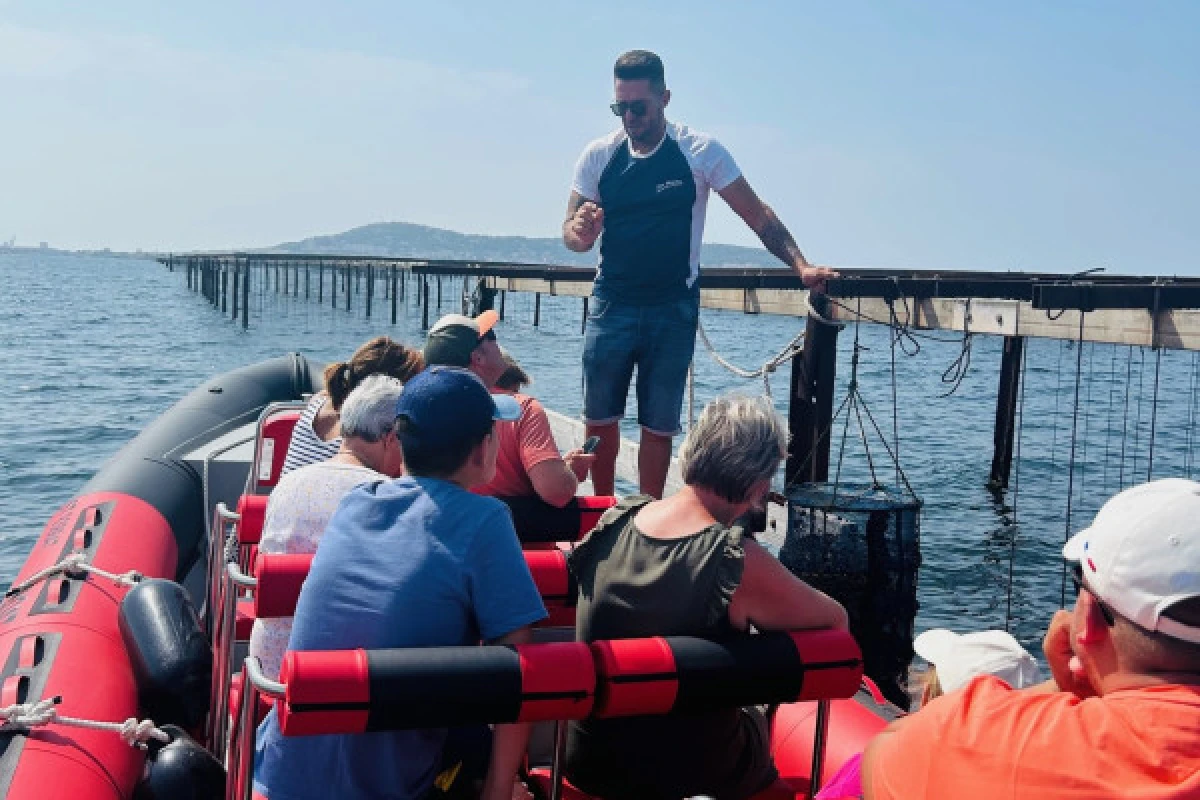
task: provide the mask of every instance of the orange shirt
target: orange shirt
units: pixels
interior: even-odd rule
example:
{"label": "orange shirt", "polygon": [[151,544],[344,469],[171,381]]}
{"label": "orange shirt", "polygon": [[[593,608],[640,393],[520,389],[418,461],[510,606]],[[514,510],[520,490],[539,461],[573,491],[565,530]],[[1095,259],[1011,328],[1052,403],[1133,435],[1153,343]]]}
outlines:
{"label": "orange shirt", "polygon": [[898,731],[885,736],[874,750],[864,782],[874,800],[935,798],[981,800],[1136,798],[1140,800],[1179,800],[1200,798],[1200,687],[1168,686],[1120,691],[1084,700],[1066,692],[1038,693],[1014,690],[995,677],[981,677],[962,689],[934,700],[927,707],[907,718]]}
{"label": "orange shirt", "polygon": [[474,493],[499,497],[517,497],[532,496],[536,494],[528,474],[529,469],[547,460],[561,458],[558,448],[551,431],[545,410],[536,399],[519,393],[512,393],[521,407],[521,418],[512,422],[497,422],[495,427],[499,440],[495,477],[486,485],[473,488]]}

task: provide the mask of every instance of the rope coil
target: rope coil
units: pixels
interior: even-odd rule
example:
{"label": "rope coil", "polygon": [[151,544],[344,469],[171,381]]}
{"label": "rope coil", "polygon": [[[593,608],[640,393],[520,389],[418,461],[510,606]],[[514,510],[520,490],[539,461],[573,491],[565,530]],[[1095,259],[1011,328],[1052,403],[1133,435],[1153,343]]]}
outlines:
{"label": "rope coil", "polygon": [[11,597],[24,591],[44,580],[59,574],[77,577],[90,573],[109,580],[118,585],[128,588],[134,586],[143,579],[142,574],[134,569],[123,573],[114,573],[95,566],[87,561],[88,554],[84,552],[73,552],[54,564],[39,571],[21,583],[15,584],[5,593],[5,597]]}
{"label": "rope coil", "polygon": [[132,717],[121,723],[92,720],[59,714],[57,707],[62,701],[61,695],[33,702],[14,704],[0,708],[0,731],[23,730],[53,724],[58,724],[88,729],[106,731],[118,734],[130,747],[146,750],[148,741],[153,740],[166,744],[171,741],[170,735],[158,728],[152,720],[142,720]]}

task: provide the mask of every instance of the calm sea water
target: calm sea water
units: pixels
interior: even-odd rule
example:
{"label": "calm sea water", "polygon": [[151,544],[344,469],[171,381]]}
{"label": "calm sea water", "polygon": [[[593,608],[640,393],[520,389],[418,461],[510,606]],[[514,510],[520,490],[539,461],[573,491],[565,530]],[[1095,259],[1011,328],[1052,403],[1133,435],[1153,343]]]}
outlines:
{"label": "calm sea water", "polygon": [[[1072,530],[1082,526],[1119,485],[1145,479],[1153,456],[1153,476],[1189,475],[1193,469],[1196,359],[1192,353],[1162,352],[1156,403],[1153,389],[1159,353],[1134,347],[1083,346],[1072,497],[1067,495],[1077,351],[1074,343],[1031,341],[1026,352],[1026,388],[1017,489],[998,499],[985,489],[992,452],[992,429],[1001,341],[993,337],[973,338],[968,371],[954,394],[942,375],[962,354],[961,337],[944,332],[921,339],[916,356],[896,352],[897,417],[901,465],[923,502],[919,629],[1004,627],[1009,616],[1016,636],[1036,650],[1043,626],[1060,602],[1061,572],[1058,558],[1070,509]],[[11,287],[0,321],[0,375],[7,392],[0,416],[0,580],[11,581],[48,517],[139,430],[207,376],[296,349],[319,361],[343,358],[368,337],[384,333],[406,342],[420,343],[420,314],[411,291],[396,326],[390,325],[379,297],[374,320],[365,320],[357,295],[351,312],[312,302],[254,288],[250,331],[245,332],[186,289],[185,278],[152,262],[128,259],[0,253],[0,285]],[[533,328],[533,296],[510,295],[499,337],[536,379],[532,391],[550,407],[572,415],[580,410],[581,303],[578,299],[543,297],[540,328]],[[781,349],[802,329],[802,319],[705,311],[701,319],[714,345],[731,362],[750,369]],[[890,331],[880,325],[861,326],[859,384],[865,402],[891,441],[893,412]],[[696,408],[721,391],[762,392],[762,380],[743,381],[731,375],[698,349],[695,384]],[[853,423],[845,447],[843,477],[860,478],[867,473],[863,448]],[[855,328],[840,335],[838,405],[848,383]],[[867,439],[882,477],[895,471],[874,433]],[[458,311],[461,282],[445,281],[443,312]],[[787,397],[787,366],[771,378],[776,401]],[[840,423],[835,432],[834,459],[841,439]]]}

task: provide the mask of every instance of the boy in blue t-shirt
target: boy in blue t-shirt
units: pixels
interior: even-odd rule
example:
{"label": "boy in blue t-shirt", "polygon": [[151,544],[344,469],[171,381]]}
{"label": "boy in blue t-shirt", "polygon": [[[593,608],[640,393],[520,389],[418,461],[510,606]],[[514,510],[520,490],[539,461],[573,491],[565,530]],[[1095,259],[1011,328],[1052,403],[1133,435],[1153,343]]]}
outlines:
{"label": "boy in blue t-shirt", "polygon": [[[496,499],[470,494],[469,487],[488,482],[494,474],[497,446],[492,421],[517,419],[521,410],[513,398],[492,394],[467,370],[434,366],[409,381],[398,401],[396,427],[404,451],[407,475],[399,479],[365,484],[351,491],[331,518],[299,598],[288,650],[322,650],[523,643],[530,640],[529,626],[547,615],[526,565],[507,508]],[[444,752],[446,728],[283,738],[273,710],[258,731],[254,788],[272,800],[327,798],[418,800],[429,793]],[[496,725],[481,796],[487,800],[509,800],[530,732],[527,725]]]}

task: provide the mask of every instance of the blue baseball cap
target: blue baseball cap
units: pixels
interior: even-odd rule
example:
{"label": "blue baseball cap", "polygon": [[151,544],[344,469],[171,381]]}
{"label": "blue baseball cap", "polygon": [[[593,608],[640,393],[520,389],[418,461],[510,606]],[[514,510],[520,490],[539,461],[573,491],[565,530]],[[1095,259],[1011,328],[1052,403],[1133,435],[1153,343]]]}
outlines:
{"label": "blue baseball cap", "polygon": [[458,367],[432,366],[407,381],[396,407],[399,431],[404,438],[417,443],[422,447],[440,447],[453,445],[468,439],[480,437],[490,429],[494,420],[513,421],[520,418],[521,410],[516,398],[506,395],[493,395],[473,372]]}

